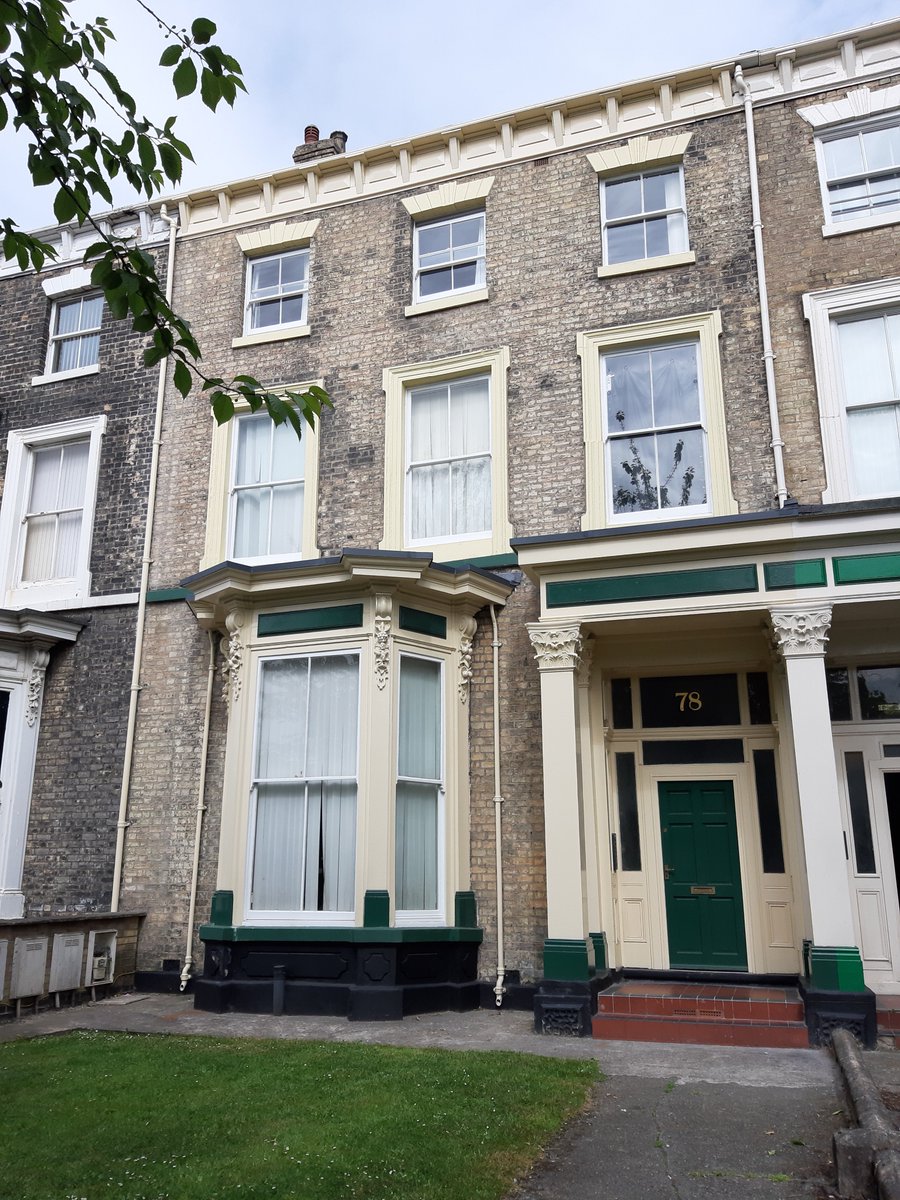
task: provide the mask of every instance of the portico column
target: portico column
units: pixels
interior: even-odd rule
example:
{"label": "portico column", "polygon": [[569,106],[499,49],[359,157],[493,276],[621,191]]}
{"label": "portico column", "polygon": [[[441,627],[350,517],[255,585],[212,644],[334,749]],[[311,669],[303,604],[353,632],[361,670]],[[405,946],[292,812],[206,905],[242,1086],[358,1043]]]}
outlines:
{"label": "portico column", "polygon": [[579,740],[577,693],[577,672],[583,643],[579,626],[556,628],[534,625],[527,627],[540,672],[548,938],[545,944],[544,977],[565,980],[588,980],[590,971],[587,947],[582,875],[581,803],[578,750]]}
{"label": "portico column", "polygon": [[812,927],[810,975],[815,986],[832,990],[853,991],[864,988],[861,962],[855,936],[825,674],[824,658],[832,607],[825,605],[814,608],[789,608],[769,610],[776,645],[784,659],[792,729]]}

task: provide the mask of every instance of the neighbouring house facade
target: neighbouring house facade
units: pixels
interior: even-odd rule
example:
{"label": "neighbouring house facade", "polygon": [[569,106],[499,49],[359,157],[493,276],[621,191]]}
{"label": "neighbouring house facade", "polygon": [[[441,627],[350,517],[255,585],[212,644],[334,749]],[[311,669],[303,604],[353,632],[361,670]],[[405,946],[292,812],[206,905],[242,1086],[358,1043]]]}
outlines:
{"label": "neighbouring house facade", "polygon": [[874,992],[900,993],[900,538],[900,22],[888,24],[583,96],[358,154],[311,128],[288,170],[188,195],[128,218],[157,257],[216,374],[251,374],[272,388],[322,384],[335,404],[302,440],[249,410],[215,428],[203,401],[140,369],[140,340],[113,325],[74,259],[78,239],[65,230],[57,268],[0,278],[12,333],[3,355],[4,487],[0,521],[0,716],[7,715],[1,772],[16,788],[0,829],[0,943],[9,947],[2,1001],[23,992],[9,982],[33,921],[95,919],[101,949],[126,915],[140,922],[135,964],[143,986],[190,986],[202,1008],[338,1012],[359,1019],[494,1002],[534,1008],[539,1029],[588,1030],[598,991],[621,972],[801,980],[813,1036],[846,1022],[871,1036]]}

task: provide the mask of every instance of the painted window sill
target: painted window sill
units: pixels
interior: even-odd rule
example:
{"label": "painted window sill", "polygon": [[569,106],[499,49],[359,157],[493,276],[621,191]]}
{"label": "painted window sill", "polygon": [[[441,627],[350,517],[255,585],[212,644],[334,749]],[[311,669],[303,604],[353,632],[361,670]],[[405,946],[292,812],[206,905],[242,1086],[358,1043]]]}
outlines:
{"label": "painted window sill", "polygon": [[409,317],[430,312],[457,307],[488,300],[489,292],[487,288],[479,288],[468,292],[457,294],[450,294],[416,302],[404,308],[404,316]]}
{"label": "painted window sill", "polygon": [[826,238],[864,230],[884,227],[895,224],[900,223],[900,210],[893,210],[888,213],[867,216],[844,222],[825,223],[822,227],[822,235]]}
{"label": "painted window sill", "polygon": [[67,371],[46,374],[32,377],[30,386],[38,386],[49,383],[54,383],[87,376],[99,373],[99,363],[88,366]]}
{"label": "painted window sill", "polygon": [[308,324],[284,329],[274,329],[270,331],[261,331],[234,338],[231,343],[232,348],[237,348],[274,342],[290,340],[310,336],[312,330]]}
{"label": "painted window sill", "polygon": [[693,251],[685,252],[601,266],[597,270],[597,278],[603,278],[639,272],[658,270],[695,263],[696,257]]}

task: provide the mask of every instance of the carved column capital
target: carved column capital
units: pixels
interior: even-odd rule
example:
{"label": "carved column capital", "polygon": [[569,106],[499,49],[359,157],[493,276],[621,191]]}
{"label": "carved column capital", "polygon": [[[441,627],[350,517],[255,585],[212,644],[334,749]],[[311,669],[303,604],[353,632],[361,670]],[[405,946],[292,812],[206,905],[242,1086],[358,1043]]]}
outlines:
{"label": "carved column capital", "polygon": [[529,625],[528,631],[538,664],[539,670],[577,670],[581,665],[584,642],[578,625],[557,628],[538,625]]}
{"label": "carved column capital", "polygon": [[833,611],[830,605],[822,605],[814,608],[794,609],[770,609],[770,618],[775,648],[784,657],[824,656]]}
{"label": "carved column capital", "polygon": [[469,695],[469,687],[473,672],[472,668],[473,642],[478,623],[474,617],[469,616],[461,620],[459,626],[460,637],[459,644],[459,671],[458,692],[461,703],[466,703]]}
{"label": "carved column capital", "polygon": [[377,687],[382,690],[386,687],[389,676],[390,654],[390,639],[393,609],[393,596],[389,593],[376,593],[375,598],[374,635],[374,670]]}

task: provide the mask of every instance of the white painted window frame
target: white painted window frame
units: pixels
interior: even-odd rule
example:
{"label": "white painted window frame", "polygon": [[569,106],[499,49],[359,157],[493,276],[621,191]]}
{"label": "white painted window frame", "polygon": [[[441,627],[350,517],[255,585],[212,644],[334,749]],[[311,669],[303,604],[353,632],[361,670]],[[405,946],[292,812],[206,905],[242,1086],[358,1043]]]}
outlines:
{"label": "white painted window frame", "polygon": [[[303,520],[300,535],[300,546],[295,553],[302,557],[306,536],[306,510],[307,504],[306,461],[309,456],[310,431],[307,425],[300,440],[303,462],[303,475],[299,478],[274,482],[270,479],[255,485],[237,485],[238,436],[231,437],[226,557],[231,560],[254,563],[273,563],[282,561],[291,556],[269,554],[237,557],[234,552],[234,544],[238,496],[241,491],[260,490],[267,487],[273,492],[276,488],[299,483],[303,483]],[[239,429],[241,421],[258,417],[264,420],[271,420],[265,412],[254,414],[248,409],[236,413],[232,420],[236,424],[235,435]]]}
{"label": "white painted window frame", "polygon": [[[582,363],[582,382],[586,463],[586,505],[581,527],[586,530],[637,524],[651,524],[670,521],[687,521],[705,514],[724,515],[737,513],[737,504],[732,491],[726,431],[719,345],[722,330],[719,310],[626,326],[578,333],[577,351]],[[603,354],[618,350],[629,350],[694,340],[699,343],[699,382],[706,437],[707,503],[703,510],[666,509],[637,514],[613,514],[606,430]]]}
{"label": "white painted window frame", "polygon": [[[455,213],[414,223],[414,272],[413,305],[419,305],[476,292],[485,288],[486,253],[486,214],[484,208]],[[450,225],[480,217],[481,229],[476,253],[456,261],[452,256],[452,247],[446,263],[423,270],[420,258],[420,235],[422,230],[446,225]],[[449,268],[475,262],[476,276],[474,284],[450,288],[426,295],[421,294],[421,277],[436,270]]]}
{"label": "white painted window frame", "polygon": [[[385,440],[385,490],[384,535],[379,548],[393,550],[405,549],[432,550],[437,560],[451,560],[507,553],[512,532],[508,514],[507,429],[507,375],[510,358],[508,346],[494,350],[469,353],[427,362],[387,368],[382,374],[386,399]],[[484,536],[465,535],[411,543],[407,535],[409,514],[407,480],[408,468],[409,405],[408,391],[416,387],[476,375],[488,375],[490,380],[491,434],[492,530]]]}
{"label": "white painted window frame", "polygon": [[[441,701],[440,724],[441,749],[440,780],[416,781],[438,784],[437,839],[437,887],[438,907],[432,910],[409,910],[395,909],[395,924],[399,927],[431,927],[446,923],[446,869],[447,837],[446,830],[447,758],[447,730],[446,659],[404,649],[398,652],[394,704],[394,724],[397,732],[394,741],[394,802],[392,806],[394,819],[393,827],[396,853],[396,798],[397,786],[401,780],[399,773],[399,742],[400,664],[404,658],[418,659],[432,663],[437,663],[440,669],[440,693]],[[396,898],[396,882],[391,886]]]}
{"label": "white painted window frame", "polygon": [[852,483],[848,428],[839,348],[835,325],[843,320],[874,315],[885,310],[900,307],[900,277],[804,294],[802,298],[804,316],[809,322],[820,417],[820,425],[827,485],[822,494],[822,504],[874,498],[893,494],[886,492],[855,494]]}
{"label": "white painted window frame", "polygon": [[[245,337],[265,337],[285,331],[301,329],[308,327],[308,297],[310,277],[310,252],[308,246],[281,249],[271,254],[248,257],[246,261],[245,284],[245,299],[243,333]],[[256,299],[252,298],[252,284],[254,269],[263,264],[295,255],[304,255],[306,262],[305,281],[299,285],[292,285],[287,288],[281,287],[277,295]],[[299,319],[258,328],[252,327],[252,317],[254,306],[274,300],[282,300],[297,297],[301,298],[301,315]]]}
{"label": "white painted window frame", "polygon": [[68,370],[58,370],[53,366],[57,350],[63,343],[82,339],[96,334],[99,338],[102,325],[103,306],[101,305],[100,319],[96,326],[79,327],[77,331],[65,334],[58,333],[59,312],[62,306],[79,302],[83,307],[84,300],[91,300],[101,297],[100,293],[87,291],[83,293],[59,297],[51,303],[50,330],[45,367],[45,375],[56,379],[76,377],[99,370],[99,339],[96,360]]}
{"label": "white painted window frame", "polygon": [[300,910],[296,911],[252,909],[251,905],[257,805],[257,787],[254,781],[260,728],[259,720],[264,662],[292,659],[307,659],[354,655],[358,664],[356,784],[356,816],[354,870],[354,895],[358,894],[361,857],[360,818],[365,795],[361,776],[363,760],[362,725],[363,714],[364,662],[361,647],[354,641],[345,646],[333,646],[318,648],[314,645],[298,645],[296,650],[259,655],[256,662],[254,703],[251,715],[251,729],[249,766],[250,776],[246,781],[249,791],[245,837],[246,858],[244,868],[245,888],[242,923],[248,926],[294,926],[322,927],[354,925],[356,910],[338,911]]}
{"label": "white painted window frame", "polygon": [[[647,263],[657,258],[662,259],[677,258],[688,253],[689,239],[683,165],[679,163],[653,166],[620,174],[600,177],[600,191],[601,228],[603,260],[608,268],[627,270],[634,264]],[[608,237],[609,229],[638,224],[644,225],[646,246],[646,225],[648,221],[677,213],[683,215],[685,226],[685,247],[679,250],[669,250],[666,255],[655,256],[646,254],[616,263],[609,263]],[[643,180],[649,177],[677,172],[680,204],[657,210],[646,210],[626,217],[610,219],[607,214],[606,188],[610,184],[620,183],[632,179],[640,179],[643,187]]]}
{"label": "white painted window frame", "polygon": [[[878,128],[900,127],[900,110],[877,117],[843,124],[821,130],[816,136],[815,143],[820,189],[825,220],[822,235],[829,236],[892,224],[900,222],[900,204],[888,210],[878,213],[872,212],[847,220],[835,220],[832,216],[832,205],[828,183],[839,182],[828,178],[825,149],[826,143]],[[867,182],[878,171],[850,177],[845,181]]]}
{"label": "white painted window frame", "polygon": [[[234,508],[233,492],[237,439],[236,434],[237,424],[234,418],[223,425],[213,424],[211,448],[205,547],[200,569],[204,570],[232,557]],[[259,564],[311,559],[319,556],[316,540],[317,526],[319,440],[320,425],[314,430],[304,423],[302,441],[305,445],[303,526],[301,549],[298,555],[263,556],[236,560]],[[277,386],[276,392],[294,391],[302,392],[313,386],[324,387],[324,380],[319,379]],[[236,405],[236,419],[251,413],[249,405]]]}
{"label": "white painted window frame", "polygon": [[[8,455],[5,489],[0,514],[0,559],[6,579],[6,605],[11,608],[52,606],[54,602],[80,600],[90,596],[91,583],[90,558],[94,524],[102,438],[106,428],[106,414],[10,432],[7,439]],[[25,507],[31,484],[34,450],[87,439],[89,443],[82,526],[77,555],[77,568],[73,576],[65,579],[27,583],[20,578],[25,542]]]}

